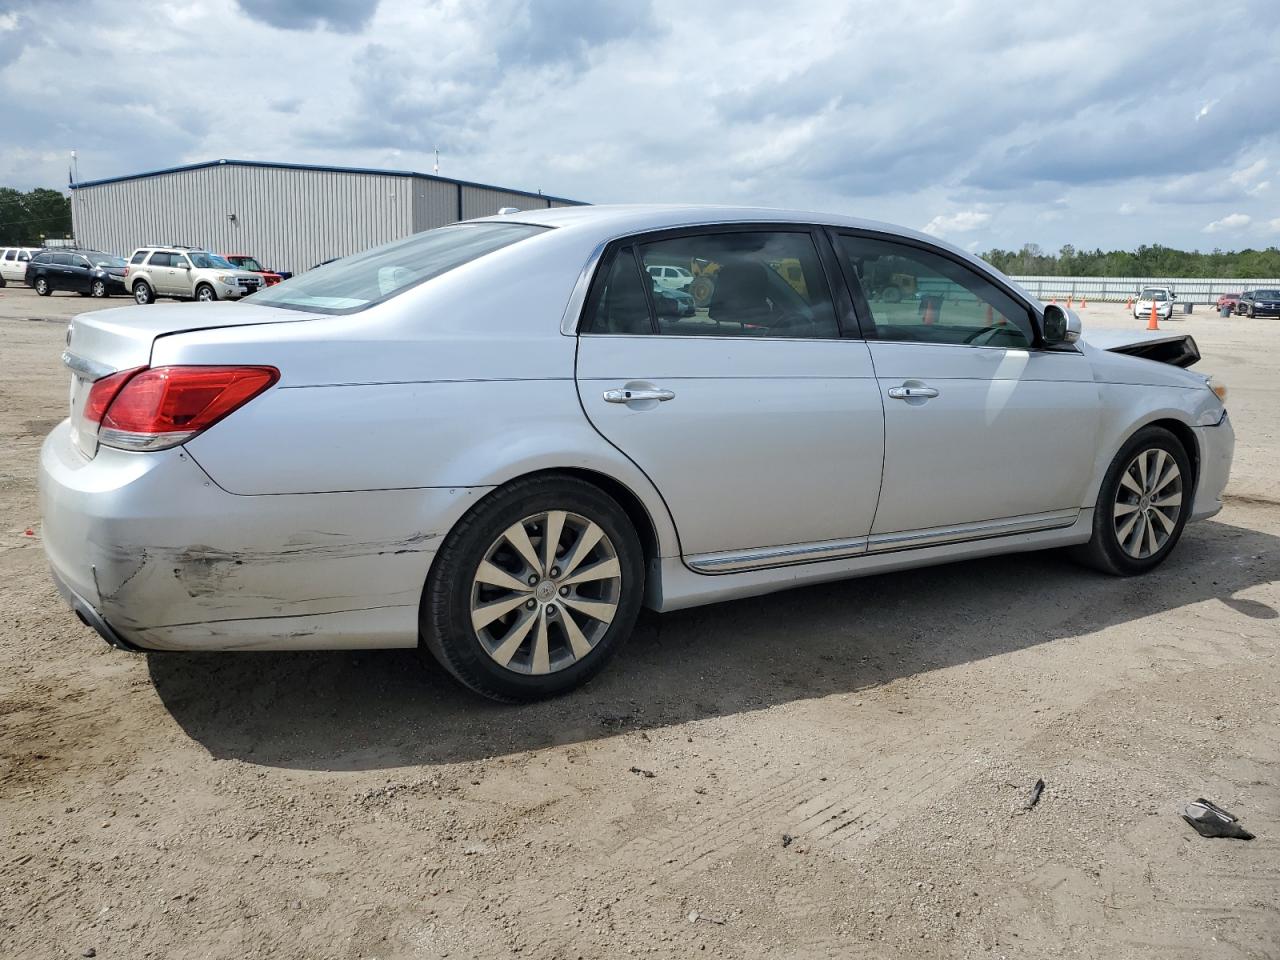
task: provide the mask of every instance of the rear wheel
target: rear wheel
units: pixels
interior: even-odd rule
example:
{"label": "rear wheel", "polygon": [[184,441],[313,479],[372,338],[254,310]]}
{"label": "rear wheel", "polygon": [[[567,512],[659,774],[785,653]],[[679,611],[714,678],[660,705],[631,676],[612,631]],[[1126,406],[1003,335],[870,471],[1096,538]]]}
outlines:
{"label": "rear wheel", "polygon": [[419,621],[424,646],[453,676],[474,691],[501,701],[524,701],[553,696],[577,687],[597,673],[631,632],[643,595],[644,565],[640,542],[625,512],[607,494],[577,478],[549,476],[517,481],[484,499],[446,536],[424,591]]}
{"label": "rear wheel", "polygon": [[200,284],[196,290],[196,300],[203,302],[211,302],[217,300],[217,295],[213,288],[207,284]]}
{"label": "rear wheel", "polygon": [[136,302],[141,305],[152,304],[155,299],[155,294],[151,286],[144,280],[139,280],[134,285],[132,289],[133,295]]}
{"label": "rear wheel", "polygon": [[52,289],[48,281],[45,277],[38,277],[35,282],[35,289],[38,295],[43,296],[48,296],[52,294]]}
{"label": "rear wheel", "polygon": [[1147,572],[1157,566],[1169,555],[1180,538],[1190,510],[1194,490],[1191,463],[1187,452],[1177,437],[1164,428],[1152,426],[1138,431],[1120,450],[1105,476],[1096,506],[1091,541],[1076,550],[1076,557],[1111,575],[1130,576]]}

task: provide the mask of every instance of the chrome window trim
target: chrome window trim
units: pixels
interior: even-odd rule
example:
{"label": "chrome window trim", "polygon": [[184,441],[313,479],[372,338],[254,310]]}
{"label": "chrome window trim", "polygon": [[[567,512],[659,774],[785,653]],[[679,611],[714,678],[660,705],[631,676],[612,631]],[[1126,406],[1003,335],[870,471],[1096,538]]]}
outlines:
{"label": "chrome window trim", "polygon": [[694,572],[715,575],[809,563],[848,559],[860,556],[1059,529],[1070,526],[1077,521],[1081,510],[1074,508],[1036,514],[956,525],[874,535],[869,537],[785,545],[780,547],[702,554],[688,557],[686,563]]}
{"label": "chrome window trim", "polygon": [[87,380],[96,381],[117,372],[117,368],[81,357],[66,350],[62,355],[62,361],[64,365]]}

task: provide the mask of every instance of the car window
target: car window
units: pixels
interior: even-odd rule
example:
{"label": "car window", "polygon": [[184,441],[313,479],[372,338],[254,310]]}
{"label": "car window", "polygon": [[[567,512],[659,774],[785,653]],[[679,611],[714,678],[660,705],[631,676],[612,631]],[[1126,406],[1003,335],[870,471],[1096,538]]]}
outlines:
{"label": "car window", "polygon": [[611,259],[603,265],[603,282],[597,283],[588,302],[582,333],[631,335],[649,334],[654,332],[645,286],[657,287],[656,271],[651,267],[643,275],[639,270],[633,246],[617,249]]}
{"label": "car window", "polygon": [[81,268],[87,269],[91,267],[91,265],[88,259],[82,256],[77,256],[72,258],[74,266]]}
{"label": "car window", "polygon": [[51,263],[53,260],[53,255],[48,253],[38,253],[30,262],[35,264],[46,263]]}
{"label": "car window", "polygon": [[11,262],[15,260],[15,251],[11,250],[6,250],[3,255],[3,259]]}
{"label": "car window", "polygon": [[[206,252],[193,252],[188,256],[195,267],[202,269],[234,269],[234,265],[221,256]],[[178,265],[182,266],[185,260],[180,257]]]}
{"label": "car window", "polygon": [[55,254],[52,259],[53,263],[60,266],[70,266],[74,263],[72,256],[67,254]]}
{"label": "car window", "polygon": [[1267,289],[1265,290],[1260,290],[1256,292],[1256,299],[1264,299],[1269,300],[1276,299],[1280,299],[1280,290]]}
{"label": "car window", "polygon": [[152,254],[149,261],[149,265],[159,267],[169,267],[174,265],[175,259],[174,255],[168,252],[157,251]]}
{"label": "car window", "polygon": [[1027,308],[979,273],[949,258],[922,248],[883,239],[842,235],[837,244],[850,272],[857,277],[871,314],[874,330],[866,332],[878,339],[932,343],[970,344],[1004,347],[1027,347],[1034,342],[1034,331]]}
{"label": "car window", "polygon": [[141,264],[146,258],[147,254],[147,250],[139,250],[133,254],[129,262],[132,264]]}
{"label": "car window", "polygon": [[305,273],[254,294],[254,304],[332,314],[354,313],[398,295],[411,288],[501,249],[542,233],[551,228],[528,224],[481,221],[439,227],[316,267]]}
{"label": "car window", "polygon": [[31,258],[30,252],[23,250],[19,250],[17,256],[17,260],[21,262],[29,262]]}
{"label": "car window", "polygon": [[123,258],[110,254],[97,253],[89,255],[89,260],[95,265],[101,267],[122,267],[126,264]]}
{"label": "car window", "polygon": [[644,267],[664,266],[674,281],[661,287],[655,284],[649,294],[659,333],[680,336],[837,338],[839,334],[834,305],[814,240],[807,231],[744,231],[681,236],[637,246]]}

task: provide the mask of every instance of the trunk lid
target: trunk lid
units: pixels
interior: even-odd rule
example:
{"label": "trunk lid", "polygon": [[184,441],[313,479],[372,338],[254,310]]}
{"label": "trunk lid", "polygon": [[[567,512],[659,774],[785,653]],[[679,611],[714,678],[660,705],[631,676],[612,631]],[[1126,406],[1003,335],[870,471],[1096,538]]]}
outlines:
{"label": "trunk lid", "polygon": [[302,321],[315,318],[308,314],[249,303],[216,302],[212,303],[157,304],[103,310],[79,315],[69,323],[63,361],[71,371],[70,412],[73,440],[82,453],[92,459],[97,449],[97,426],[83,417],[85,401],[94,382],[115,372],[149,365],[154,341],[161,336],[191,331],[226,327]]}

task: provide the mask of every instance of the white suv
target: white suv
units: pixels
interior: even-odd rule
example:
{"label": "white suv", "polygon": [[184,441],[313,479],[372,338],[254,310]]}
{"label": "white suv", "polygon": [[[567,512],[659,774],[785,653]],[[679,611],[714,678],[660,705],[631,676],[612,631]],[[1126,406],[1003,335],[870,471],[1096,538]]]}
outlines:
{"label": "white suv", "polygon": [[670,290],[686,291],[692,283],[694,278],[692,273],[686,267],[663,265],[648,265],[647,270],[657,286]]}
{"label": "white suv", "polygon": [[256,292],[262,285],[262,275],[237,268],[224,258],[204,250],[191,248],[150,246],[134,250],[125,272],[124,283],[138,304],[150,304],[158,297],[171,297],[203,301],[234,300]]}
{"label": "white suv", "polygon": [[40,248],[21,247],[0,248],[0,287],[7,282],[14,282],[20,284],[25,280],[26,269],[31,257],[40,252]]}

